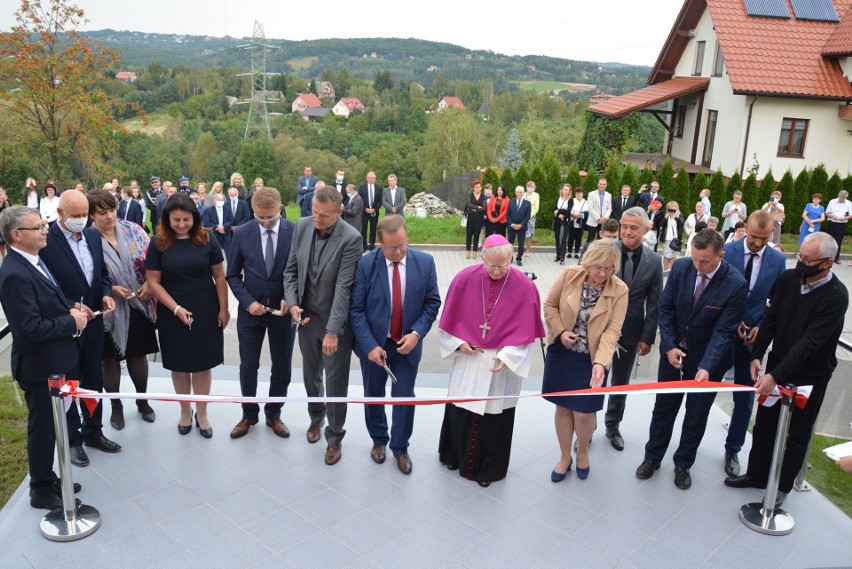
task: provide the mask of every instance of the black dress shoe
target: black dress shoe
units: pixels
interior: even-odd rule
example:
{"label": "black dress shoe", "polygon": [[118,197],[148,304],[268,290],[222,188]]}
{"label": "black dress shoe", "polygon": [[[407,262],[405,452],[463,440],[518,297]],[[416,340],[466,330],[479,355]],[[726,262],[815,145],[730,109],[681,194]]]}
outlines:
{"label": "black dress shoe", "polygon": [[648,460],[644,460],[639,466],[636,471],[636,477],[642,479],[648,479],[654,475],[654,471],[660,468],[660,463]]}
{"label": "black dress shoe", "polygon": [[447,464],[446,467],[448,470],[453,471],[460,469],[458,464]]}
{"label": "black dress shoe", "polygon": [[619,451],[623,451],[624,447],[624,440],[622,436],[618,430],[612,431],[607,431],[606,436],[609,440],[613,448]]}
{"label": "black dress shoe", "polygon": [[85,451],[82,446],[75,446],[70,448],[70,457],[71,463],[75,466],[80,467],[84,467],[89,465],[89,459]]}
{"label": "black dress shoe", "polygon": [[729,477],[724,480],[724,484],[729,487],[736,488],[751,488],[766,489],[766,482],[761,482],[756,480],[747,473],[743,475]]}
{"label": "black dress shoe", "polygon": [[213,431],[212,426],[206,429],[201,428],[198,420],[197,413],[195,415],[195,424],[198,428],[201,435],[205,438],[210,439],[213,435]]}
{"label": "black dress shoe", "polygon": [[[53,493],[61,496],[61,482],[57,480],[53,486]],[[75,494],[80,492],[82,488],[81,484],[74,482],[73,485],[73,491]],[[38,495],[38,493],[34,492],[31,487],[29,491],[29,496],[32,497]]]}
{"label": "black dress shoe", "polygon": [[733,452],[729,452],[725,451],[725,472],[728,476],[735,477],[739,475],[740,470],[740,466],[737,453]]}
{"label": "black dress shoe", "polygon": [[125,422],[123,413],[123,409],[119,407],[114,407],[112,410],[110,420],[110,424],[114,429],[118,430],[122,430],[125,426]]}
{"label": "black dress shoe", "polygon": [[[62,497],[52,493],[50,494],[35,494],[30,497],[30,505],[34,508],[41,509],[54,510],[63,507]],[[82,504],[79,499],[75,499],[75,506],[78,507]]]}
{"label": "black dress shoe", "polygon": [[682,468],[675,466],[675,474],[674,483],[678,488],[683,489],[689,489],[691,486],[691,477],[689,469]]}
{"label": "black dress shoe", "polygon": [[107,453],[116,453],[120,451],[122,446],[108,439],[103,434],[90,439],[84,441],[84,445],[100,450]]}

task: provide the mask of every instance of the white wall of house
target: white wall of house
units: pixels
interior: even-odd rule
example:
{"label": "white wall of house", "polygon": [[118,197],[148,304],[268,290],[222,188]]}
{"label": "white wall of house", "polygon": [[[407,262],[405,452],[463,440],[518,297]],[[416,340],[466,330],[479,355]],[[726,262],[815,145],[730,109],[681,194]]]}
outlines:
{"label": "white wall of house", "polygon": [[[755,152],[760,167],[758,176],[762,177],[771,167],[777,179],[790,167],[794,176],[805,167],[810,169],[823,162],[830,174],[837,170],[843,177],[852,171],[852,122],[838,118],[839,102],[775,97],[759,97],[753,107],[744,166],[747,171],[755,161]],[[693,77],[698,41],[706,41],[701,77],[710,77],[710,84],[704,96],[702,115],[698,121],[699,135],[695,163],[702,164],[709,111],[718,111],[714,149],[710,166],[713,170],[720,169],[728,176],[742,167],[749,109],[753,96],[734,95],[726,67],[721,76],[713,76],[717,39],[708,10],[705,11],[695,29],[695,36],[691,39],[675,69],[674,77]],[[784,117],[810,119],[809,128],[803,158],[777,157],[777,151],[782,121]],[[700,94],[692,94],[680,100],[678,104],[687,106],[683,137],[673,139],[672,156],[689,161],[692,152]],[[662,149],[665,153],[667,139]]]}
{"label": "white wall of house", "polygon": [[349,109],[342,101],[338,101],[332,108],[332,112],[336,115],[341,116],[348,117],[350,113]]}

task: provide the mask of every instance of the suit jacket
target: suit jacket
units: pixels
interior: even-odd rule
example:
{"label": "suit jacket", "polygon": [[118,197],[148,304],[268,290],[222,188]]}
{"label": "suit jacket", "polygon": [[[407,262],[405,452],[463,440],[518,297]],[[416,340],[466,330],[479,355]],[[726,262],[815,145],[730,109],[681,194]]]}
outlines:
{"label": "suit jacket", "polygon": [[[316,285],[312,292],[317,304],[324,309],[321,314],[316,315],[327,330],[340,334],[344,329],[348,320],[351,289],[359,259],[362,253],[362,238],[360,232],[341,220],[337,221],[331,230],[331,235],[324,251]],[[305,288],[308,284],[308,269],[311,257],[313,235],[315,231],[313,220],[309,218],[301,218],[296,222],[288,260],[284,274],[285,299],[288,306],[299,306],[304,296]]]}
{"label": "suit jacket", "polygon": [[343,219],[354,228],[361,231],[362,217],[364,206],[363,200],[360,195],[356,193],[344,204]]}
{"label": "suit jacket", "polygon": [[335,176],[335,180],[328,185],[337,190],[341,195],[344,207],[349,201],[349,197],[346,191],[346,187],[348,182],[345,178],[339,185],[337,181]]}
{"label": "suit jacket", "polygon": [[21,383],[37,383],[46,381],[50,374],[70,373],[77,368],[79,357],[79,344],[72,336],[76,331],[76,324],[69,312],[70,306],[61,289],[53,283],[20,254],[10,248],[5,260],[0,267],[0,300],[12,334],[11,371],[14,378]]}
{"label": "suit jacket", "polygon": [[[779,278],[786,271],[786,259],[784,255],[771,247],[767,246],[762,256],[760,269],[754,287],[748,294],[742,320],[748,327],[760,326],[767,311],[767,300],[772,298]],[[724,246],[725,256],[724,261],[730,264],[743,275],[745,274],[745,238],[741,240],[729,243]]]}
{"label": "suit jacket", "polygon": [[[593,310],[588,323],[588,339],[590,355],[593,363],[599,363],[609,370],[616,350],[628,303],[628,289],[626,284],[618,278],[611,278],[606,284]],[[554,343],[558,334],[565,330],[572,330],[576,323],[586,272],[582,266],[571,266],[564,269],[551,288],[543,304],[543,313],[548,330],[547,345]]]}
{"label": "suit jacket", "polygon": [[512,198],[509,203],[506,216],[508,226],[515,224],[520,224],[521,228],[517,231],[526,231],[526,228],[531,215],[531,205],[528,200],[521,200],[521,204],[519,208],[517,198]]}
{"label": "suit jacket", "polygon": [[225,230],[225,234],[219,234],[215,229],[219,224],[218,216],[215,205],[205,209],[202,215],[202,223],[204,227],[211,229],[211,232],[223,248],[227,247],[230,243],[232,238],[232,233],[231,229],[233,225],[233,219],[230,205],[227,200],[223,208],[223,221],[222,225]]}
{"label": "suit jacket", "polygon": [[620,194],[611,198],[612,207],[612,217],[617,220],[619,220],[625,210],[635,206],[636,204],[636,197],[632,195],[628,196],[626,206],[622,207],[623,198]]}
{"label": "suit jacket", "polygon": [[405,215],[403,210],[407,202],[407,197],[404,188],[397,186],[394,200],[391,199],[391,188],[384,188],[382,195],[382,204],[385,210],[386,215],[391,213],[391,208],[396,208],[396,213],[400,215]]}
{"label": "suit jacket", "polygon": [[665,354],[686,339],[687,354],[684,367],[706,369],[713,380],[721,380],[730,363],[730,351],[736,336],[736,330],[742,318],[747,292],[747,285],[743,276],[728,263],[721,262],[717,272],[707,285],[695,308],[692,301],[696,282],[697,272],[690,258],[680,258],[675,261],[660,299],[659,316],[661,368],[668,365]]}
{"label": "suit jacket", "polygon": [[[373,253],[366,255],[359,261],[352,292],[349,315],[354,335],[354,351],[359,358],[366,359],[368,353],[377,346],[383,346],[390,330],[392,309],[390,285],[386,259],[381,249],[377,249]],[[434,259],[431,255],[409,248],[406,255],[406,267],[405,292],[403,300],[403,333],[416,332],[422,339],[408,355],[409,362],[413,365],[418,365],[422,355],[422,342],[436,318],[441,302]]]}
{"label": "suit jacket", "polygon": [[308,209],[310,209],[310,203],[312,199],[315,186],[318,179],[316,175],[312,175],[308,178],[303,175],[297,179],[297,187],[296,204],[301,206],[306,199],[308,204]]}
{"label": "suit jacket", "polygon": [[[639,262],[635,267],[633,278],[628,286],[629,290],[627,311],[621,331],[621,346],[634,346],[640,341],[652,346],[656,338],[659,301],[663,286],[662,260],[660,256],[643,243]],[[619,248],[622,252],[624,248],[623,243],[618,241]],[[623,268],[619,276],[623,275]]]}
{"label": "suit jacket", "polygon": [[655,199],[662,203],[664,208],[666,203],[665,199],[662,195],[658,194],[656,198],[653,198],[651,192],[642,192],[637,195],[637,204],[647,210],[652,200]]}
{"label": "suit jacket", "polygon": [[[247,202],[243,200],[238,199],[236,203],[236,211],[235,215],[231,210],[232,220],[232,226],[231,231],[233,232],[237,226],[247,223],[252,220],[252,212]],[[224,208],[230,210],[232,209],[232,203],[227,199]]]}
{"label": "suit jacket", "polygon": [[603,208],[601,205],[598,190],[593,190],[587,198],[587,205],[588,211],[587,226],[592,228],[597,227],[601,218],[608,218],[612,216],[612,196],[607,192],[604,193],[604,197]]}
{"label": "suit jacket", "polygon": [[[373,209],[377,212],[373,216],[378,216],[378,211],[382,204],[383,188],[378,184],[374,184],[374,194],[372,204],[369,200],[369,188],[366,182],[359,187],[359,193],[362,199],[365,208]],[[365,213],[368,217],[370,215]]]}
{"label": "suit jacket", "polygon": [[[264,228],[257,223],[250,223],[237,227],[234,232],[229,252],[226,276],[230,288],[237,300],[241,311],[247,311],[252,302],[257,301],[269,307],[278,309],[284,297],[284,287],[283,274],[289,257],[295,224],[281,218],[278,231],[272,275],[268,275],[261,242],[266,239]],[[279,328],[289,327],[292,323],[289,314],[282,317],[274,317],[268,321]]]}
{"label": "suit jacket", "polygon": [[135,200],[132,199],[128,201],[122,200],[118,208],[117,215],[119,219],[123,219],[127,221],[132,222],[140,226],[143,226],[144,220],[144,216],[141,205]]}
{"label": "suit jacket", "polygon": [[[82,296],[86,305],[94,311],[102,310],[102,300],[104,296],[112,296],[112,289],[104,259],[100,232],[92,228],[85,228],[83,232],[93,260],[93,283],[87,282],[84,274],[59,224],[55,223],[49,230],[47,238],[47,245],[39,254],[54,277],[69,303],[73,306]],[[102,316],[87,325],[86,332],[91,332],[98,321],[102,327]]]}

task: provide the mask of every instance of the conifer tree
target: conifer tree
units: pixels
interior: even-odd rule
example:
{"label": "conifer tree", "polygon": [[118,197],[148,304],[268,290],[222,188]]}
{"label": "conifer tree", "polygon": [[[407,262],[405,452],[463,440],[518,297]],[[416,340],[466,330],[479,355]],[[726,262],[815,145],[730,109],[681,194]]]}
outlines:
{"label": "conifer tree", "polygon": [[521,141],[518,128],[514,127],[510,132],[507,142],[506,148],[500,161],[500,165],[503,169],[507,168],[514,172],[518,169],[523,162],[524,156],[521,147]]}
{"label": "conifer tree", "polygon": [[673,200],[677,203],[681,212],[685,217],[694,210],[693,204],[689,204],[689,175],[684,165],[680,166],[671,191],[667,194],[663,194],[669,201]]}

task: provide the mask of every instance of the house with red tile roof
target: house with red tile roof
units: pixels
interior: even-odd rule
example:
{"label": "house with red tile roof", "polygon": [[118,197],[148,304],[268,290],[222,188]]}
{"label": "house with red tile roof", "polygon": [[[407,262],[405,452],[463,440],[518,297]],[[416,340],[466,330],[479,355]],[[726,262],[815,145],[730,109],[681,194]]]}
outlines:
{"label": "house with red tile roof", "polygon": [[347,117],[353,112],[362,112],[366,110],[366,108],[358,98],[349,98],[343,97],[332,107],[332,111],[335,115]]}
{"label": "house with red tile roof", "polygon": [[137,73],[130,71],[123,71],[116,73],[115,78],[120,81],[126,83],[134,83],[137,79]]}
{"label": "house with red tile roof", "polygon": [[456,108],[460,110],[465,110],[465,106],[459,97],[453,96],[445,96],[438,102],[437,106],[438,110],[442,110],[451,107]]}
{"label": "house with red tile roof", "polygon": [[291,112],[300,112],[300,113],[309,108],[321,108],[322,104],[319,98],[315,95],[311,93],[299,93],[291,105]]}
{"label": "house with red tile roof", "polygon": [[852,0],[685,0],[649,77],[649,87],[589,106],[589,110],[599,115],[613,118],[640,111],[653,113],[667,126],[663,151],[674,159],[713,171],[720,168],[727,176],[736,171],[744,174],[757,165],[759,179],[771,168],[777,179],[789,168],[794,174],[823,162],[830,175],[836,170],[843,177],[852,173]]}

